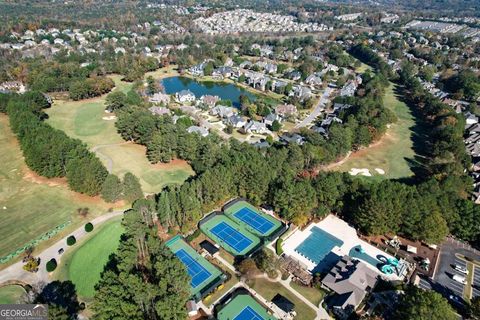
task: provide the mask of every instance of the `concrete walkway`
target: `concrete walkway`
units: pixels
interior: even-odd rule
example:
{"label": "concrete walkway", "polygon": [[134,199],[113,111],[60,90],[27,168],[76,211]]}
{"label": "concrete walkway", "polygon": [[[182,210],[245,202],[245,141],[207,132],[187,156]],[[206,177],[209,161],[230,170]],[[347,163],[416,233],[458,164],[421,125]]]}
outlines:
{"label": "concrete walkway", "polygon": [[[50,275],[46,270],[45,263],[54,257],[60,265],[61,255],[57,252],[63,247],[64,253],[73,248],[66,245],[66,239],[71,235],[75,236],[77,242],[88,234],[84,229],[84,225],[83,225],[71,233],[37,255],[34,257],[39,257],[41,260],[38,272],[34,273],[26,271],[23,268],[24,263],[20,261],[1,271],[0,272],[0,286],[7,284],[12,281],[19,281],[33,285],[40,283],[46,283],[51,282]],[[123,211],[113,211],[100,216],[90,221],[95,227],[96,227],[113,218],[123,215]]]}

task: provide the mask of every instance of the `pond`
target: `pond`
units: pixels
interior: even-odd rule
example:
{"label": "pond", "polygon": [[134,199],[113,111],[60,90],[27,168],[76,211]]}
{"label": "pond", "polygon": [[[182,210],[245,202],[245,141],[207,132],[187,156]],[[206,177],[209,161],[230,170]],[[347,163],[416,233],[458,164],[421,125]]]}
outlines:
{"label": "pond", "polygon": [[198,81],[184,77],[177,76],[163,79],[162,83],[167,94],[174,94],[182,90],[190,90],[195,95],[197,99],[204,95],[211,95],[220,97],[223,100],[231,100],[234,107],[240,107],[240,96],[243,95],[248,96],[251,101],[256,99],[255,95],[242,88],[238,87],[233,84],[225,83],[224,82]]}

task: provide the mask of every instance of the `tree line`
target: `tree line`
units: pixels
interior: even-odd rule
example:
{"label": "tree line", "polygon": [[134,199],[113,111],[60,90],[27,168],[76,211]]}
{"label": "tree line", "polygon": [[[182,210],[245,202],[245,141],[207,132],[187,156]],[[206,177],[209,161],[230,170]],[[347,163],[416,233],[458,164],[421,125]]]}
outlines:
{"label": "tree line", "polygon": [[[44,95],[38,92],[29,92],[23,95],[11,96],[6,109],[9,116],[11,128],[18,138],[27,165],[36,173],[47,178],[66,177],[70,188],[75,191],[92,196],[99,195],[103,183],[108,174],[107,170],[96,156],[87,149],[86,145],[79,140],[70,138],[63,132],[53,128],[41,120],[46,117],[42,109],[49,104]],[[37,101],[43,101],[41,105]]]}
{"label": "tree line", "polygon": [[96,291],[92,308],[95,313],[95,319],[179,319],[187,318],[186,303],[190,295],[190,279],[184,266],[165,245],[158,236],[153,209],[148,200],[139,200],[134,204],[132,209],[126,212],[122,221],[125,231],[121,238],[118,250],[112,255],[107,263],[99,281],[95,287]]}
{"label": "tree line", "polygon": [[10,94],[0,94],[0,111],[8,114],[11,127],[19,141],[27,166],[39,175],[50,178],[66,177],[71,190],[92,196],[101,195],[108,202],[113,202],[122,199],[132,202],[139,198],[143,198],[143,193],[138,179],[132,173],[126,173],[122,182],[117,176],[110,174],[95,154],[89,151],[86,145],[79,140],[70,138],[62,131],[53,128],[43,121],[47,116],[43,110],[50,107],[50,103],[44,94],[34,91],[30,91],[22,95]]}

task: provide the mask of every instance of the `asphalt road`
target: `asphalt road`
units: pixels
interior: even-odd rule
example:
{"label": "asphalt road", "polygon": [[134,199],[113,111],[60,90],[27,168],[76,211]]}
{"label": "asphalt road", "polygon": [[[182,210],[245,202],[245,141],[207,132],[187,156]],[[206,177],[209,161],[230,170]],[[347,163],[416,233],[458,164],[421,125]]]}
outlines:
{"label": "asphalt road", "polygon": [[[38,272],[33,273],[23,270],[23,265],[22,260],[1,271],[0,272],[0,285],[13,281],[18,281],[32,285],[40,283],[46,283],[50,282],[50,278],[45,266],[47,261],[53,258],[55,258],[60,265],[61,255],[58,253],[59,249],[64,248],[64,254],[72,247],[66,246],[66,238],[71,235],[74,235],[77,241],[84,237],[87,233],[84,229],[84,225],[83,225],[71,233],[37,255],[34,257],[39,257],[41,261]],[[100,216],[90,221],[95,227],[115,217],[123,215],[123,211],[113,211]]]}
{"label": "asphalt road", "polygon": [[330,94],[333,92],[333,88],[327,87],[322,95],[319,100],[314,110],[303,120],[294,127],[296,128],[300,128],[308,126],[320,115],[322,111],[324,111],[326,104],[330,101],[329,98]]}

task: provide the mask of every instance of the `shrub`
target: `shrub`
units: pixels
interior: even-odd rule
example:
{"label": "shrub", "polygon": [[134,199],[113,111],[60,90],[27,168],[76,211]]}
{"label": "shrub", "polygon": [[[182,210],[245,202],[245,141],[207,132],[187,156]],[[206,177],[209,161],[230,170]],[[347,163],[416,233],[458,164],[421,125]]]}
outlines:
{"label": "shrub", "polygon": [[46,263],[46,268],[47,272],[53,272],[56,268],[57,267],[57,263],[55,259],[53,258]]}
{"label": "shrub", "polygon": [[201,232],[200,229],[196,229],[195,231],[186,237],[187,242],[191,242],[192,241],[199,236],[200,236]]}
{"label": "shrub", "polygon": [[85,224],[84,228],[86,232],[90,232],[93,231],[94,227],[92,223],[88,222],[89,223]]}
{"label": "shrub", "polygon": [[68,246],[71,246],[75,244],[76,242],[76,238],[72,235],[68,237],[66,241]]}
{"label": "shrub", "polygon": [[284,239],[278,238],[276,242],[276,254],[280,256],[281,255],[283,254],[283,250],[282,246],[283,240]]}

